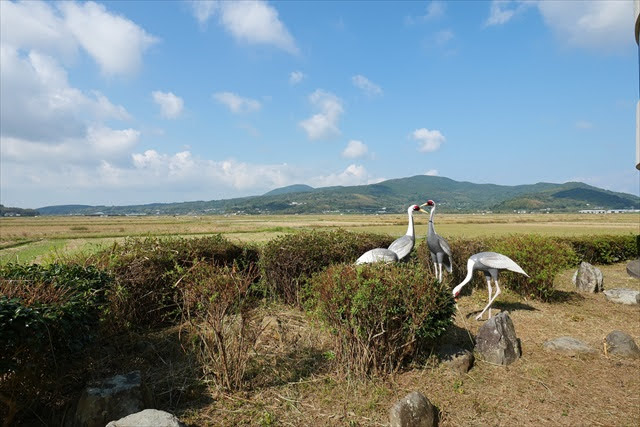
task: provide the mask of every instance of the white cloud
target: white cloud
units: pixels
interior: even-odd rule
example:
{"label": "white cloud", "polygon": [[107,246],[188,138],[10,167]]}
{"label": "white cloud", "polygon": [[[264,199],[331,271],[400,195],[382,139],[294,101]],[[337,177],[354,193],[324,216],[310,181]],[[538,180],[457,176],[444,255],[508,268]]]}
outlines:
{"label": "white cloud", "polygon": [[572,1],[568,2],[542,1],[537,3],[538,8],[543,17],[545,22],[556,34],[558,38],[569,46],[607,51],[621,51],[633,43],[632,31],[634,19],[633,1],[603,1],[591,0],[589,1]]}
{"label": "white cloud", "polygon": [[440,1],[431,1],[428,5],[425,14],[417,17],[409,16],[405,17],[405,23],[408,25],[412,25],[418,22],[435,20],[444,16],[446,7],[444,2]]}
{"label": "white cloud", "polygon": [[253,99],[247,98],[242,97],[234,93],[230,92],[219,92],[213,94],[213,98],[219,102],[227,107],[231,112],[236,113],[246,113],[256,111],[260,109],[261,105],[259,101]]}
{"label": "white cloud", "polygon": [[342,153],[342,156],[348,158],[356,158],[361,157],[367,154],[368,149],[367,145],[358,140],[350,140],[347,145],[347,146]]}
{"label": "white cloud", "polygon": [[356,75],[352,77],[352,81],[354,85],[362,90],[366,95],[371,96],[382,95],[382,89],[377,85],[372,82],[363,75]]}
{"label": "white cloud", "polygon": [[322,139],[340,134],[337,124],[340,117],[343,112],[342,100],[332,93],[318,89],[309,96],[309,100],[313,106],[320,110],[320,112],[307,119],[300,122],[299,124],[306,132],[308,137],[313,140]]}
{"label": "white cloud", "polygon": [[78,42],[100,66],[103,73],[107,75],[130,74],[138,70],[142,61],[142,53],[159,39],[150,35],[130,20],[108,12],[103,5],[91,2],[81,4],[73,2],[62,2],[57,5],[63,13],[66,26]]}
{"label": "white cloud", "polygon": [[425,171],[425,175],[430,176],[438,176],[439,174],[438,170],[436,169],[431,169],[426,172]]}
{"label": "white cloud", "polygon": [[160,107],[161,115],[166,118],[173,119],[179,117],[183,110],[184,104],[183,99],[175,95],[171,92],[155,91],[151,93],[155,103]]}
{"label": "white cloud", "polygon": [[435,41],[437,45],[443,45],[445,44],[454,38],[454,32],[448,29],[447,30],[443,30],[436,33],[435,36]]}
{"label": "white cloud", "polygon": [[445,142],[445,138],[440,131],[436,130],[430,130],[425,128],[421,128],[414,131],[411,135],[411,137],[419,142],[419,151],[424,152],[430,152],[438,150],[440,148],[441,144]]}
{"label": "white cloud", "polygon": [[46,141],[59,142],[67,138],[79,138],[84,136],[90,123],[107,119],[128,120],[130,116],[124,107],[112,104],[104,95],[97,91],[85,93],[69,85],[66,72],[52,57],[32,51],[27,55],[21,55],[17,49],[3,43],[0,47],[0,61],[2,68],[0,75],[0,83],[2,87],[2,95],[0,99],[0,120],[2,124],[0,134],[5,137],[12,137],[36,141]]}
{"label": "white cloud", "polygon": [[198,1],[191,2],[196,19],[202,24],[219,11],[219,18],[222,25],[236,40],[250,44],[266,44],[275,46],[290,53],[297,54],[298,50],[295,41],[285,26],[280,20],[276,9],[264,1],[247,0],[243,1],[202,2]]}
{"label": "white cloud", "polygon": [[115,130],[103,126],[98,127],[89,127],[87,134],[87,140],[95,149],[99,155],[106,156],[127,152],[133,148],[138,141],[140,135],[139,131],[133,129]]}
{"label": "white cloud", "polygon": [[311,178],[311,185],[315,187],[336,186],[341,185],[339,186],[362,185],[367,184],[371,179],[364,166],[361,165],[351,164],[343,171],[339,173]]}
{"label": "white cloud", "polygon": [[291,71],[289,78],[289,82],[291,85],[295,85],[301,82],[305,76],[301,71],[293,71],[292,73]]}
{"label": "white cloud", "polygon": [[578,129],[580,129],[584,130],[593,128],[593,123],[585,120],[579,120],[575,123],[575,127]]}

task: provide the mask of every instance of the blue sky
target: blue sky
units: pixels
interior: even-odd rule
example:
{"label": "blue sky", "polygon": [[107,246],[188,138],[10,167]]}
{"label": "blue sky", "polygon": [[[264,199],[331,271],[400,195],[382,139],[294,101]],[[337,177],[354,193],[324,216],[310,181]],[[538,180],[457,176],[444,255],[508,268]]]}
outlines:
{"label": "blue sky", "polygon": [[277,187],[301,183],[317,187],[333,185],[358,185],[423,174],[444,176],[455,180],[509,185],[553,182],[581,181],[607,189],[638,194],[640,178],[635,166],[635,109],[638,98],[638,51],[633,36],[634,13],[632,1],[601,1],[374,2],[360,1],[236,1],[0,2],[0,204],[36,208],[69,203],[115,205],[219,199],[261,194]]}

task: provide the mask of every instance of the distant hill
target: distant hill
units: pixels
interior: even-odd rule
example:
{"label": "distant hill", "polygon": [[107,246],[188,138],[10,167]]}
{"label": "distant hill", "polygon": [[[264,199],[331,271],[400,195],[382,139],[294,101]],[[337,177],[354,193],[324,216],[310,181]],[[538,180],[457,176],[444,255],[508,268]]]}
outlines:
{"label": "distant hill", "polygon": [[292,185],[275,189],[263,194],[263,196],[271,196],[275,195],[295,193],[306,192],[314,191],[314,188],[310,186],[302,184],[296,184]]}
{"label": "distant hill", "polygon": [[578,182],[571,182],[562,184],[546,183],[511,186],[462,182],[443,177],[421,175],[413,177],[394,179],[368,185],[315,188],[304,185],[294,185],[273,190],[263,195],[221,200],[122,206],[94,206],[74,205],[41,207],[37,210],[43,215],[92,214],[102,213],[110,215],[145,214],[149,215],[216,214],[294,214],[317,213],[402,213],[410,203],[425,203],[429,199],[436,201],[440,210],[446,212],[477,212],[481,211],[510,212],[515,210],[563,212],[575,212],[579,210],[596,208],[609,209],[640,208],[640,198],[634,195],[609,191]]}
{"label": "distant hill", "polygon": [[39,211],[32,209],[25,209],[14,207],[6,207],[0,203],[0,217],[19,216],[35,216],[39,215]]}

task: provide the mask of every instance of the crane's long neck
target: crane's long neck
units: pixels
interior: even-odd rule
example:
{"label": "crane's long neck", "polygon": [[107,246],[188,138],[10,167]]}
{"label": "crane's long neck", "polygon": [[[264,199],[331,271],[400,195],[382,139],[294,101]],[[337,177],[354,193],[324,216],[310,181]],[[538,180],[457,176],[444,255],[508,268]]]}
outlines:
{"label": "crane's long neck", "polygon": [[428,234],[435,234],[434,222],[433,220],[435,212],[436,206],[435,208],[435,204],[431,209],[430,213],[430,217],[428,227]]}
{"label": "crane's long neck", "polygon": [[459,293],[463,286],[467,284],[471,279],[473,275],[474,267],[475,264],[473,260],[468,260],[467,265],[467,274],[464,280],[458,285],[454,288],[452,292],[455,297],[458,293]]}
{"label": "crane's long neck", "polygon": [[414,230],[413,210],[412,208],[409,208],[408,213],[408,220],[409,218],[408,228],[406,234],[407,235],[413,237],[415,233]]}

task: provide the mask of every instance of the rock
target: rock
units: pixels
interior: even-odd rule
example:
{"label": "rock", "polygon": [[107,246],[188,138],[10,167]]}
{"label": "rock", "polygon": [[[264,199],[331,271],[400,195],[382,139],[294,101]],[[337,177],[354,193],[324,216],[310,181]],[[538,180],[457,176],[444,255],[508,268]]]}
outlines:
{"label": "rock", "polygon": [[77,404],[74,425],[78,427],[104,427],[106,423],[143,410],[144,408],[152,405],[152,400],[150,394],[142,382],[140,371],[133,371],[124,375],[117,375],[103,381],[98,387],[87,387],[83,392]]}
{"label": "rock", "polygon": [[620,288],[615,289],[607,290],[603,292],[607,300],[611,301],[611,302],[629,305],[635,305],[640,304],[640,291]]}
{"label": "rock", "polygon": [[578,291],[584,292],[595,293],[603,290],[603,276],[601,271],[597,268],[588,263],[583,261],[580,265],[577,271],[575,283]]}
{"label": "rock", "polygon": [[439,348],[437,353],[438,357],[443,365],[452,370],[463,374],[467,372],[472,368],[474,361],[474,357],[471,351],[448,344],[446,344]]}
{"label": "rock", "polygon": [[436,415],[434,407],[422,393],[414,391],[398,401],[393,406],[390,411],[390,427],[434,427],[436,420]]}
{"label": "rock", "polygon": [[633,358],[640,358],[640,350],[631,336],[619,330],[614,330],[605,337],[605,342],[607,353]]}
{"label": "rock", "polygon": [[579,340],[572,337],[560,337],[555,339],[548,341],[543,344],[544,349],[548,351],[554,351],[566,353],[571,354],[591,354],[596,352],[596,350],[592,348],[585,343]]}
{"label": "rock", "polygon": [[185,424],[181,423],[177,417],[167,412],[154,409],[145,409],[144,411],[138,412],[108,423],[105,427],[125,427],[142,426],[165,427],[185,427]]}
{"label": "rock", "polygon": [[640,258],[631,261],[627,264],[626,269],[627,273],[631,276],[635,278],[640,278]]}
{"label": "rock", "polygon": [[509,316],[508,312],[504,311],[493,317],[480,327],[476,339],[476,345],[474,350],[486,361],[492,363],[502,365],[508,365],[512,363],[521,356],[521,345],[516,335],[513,323]]}

